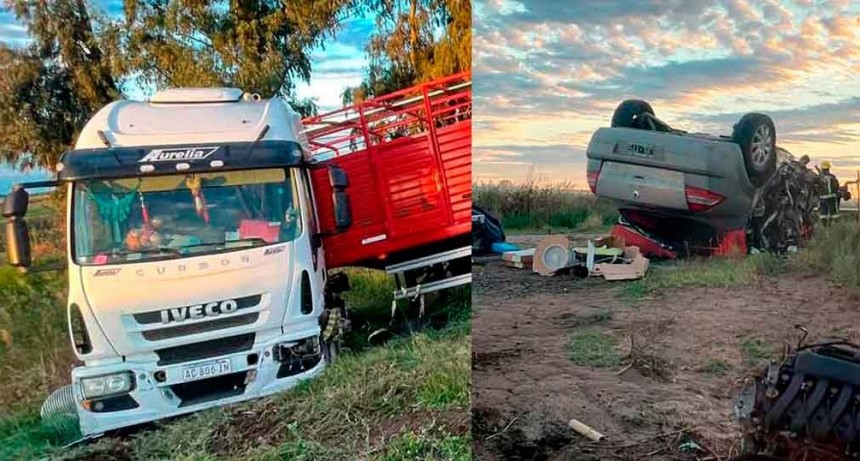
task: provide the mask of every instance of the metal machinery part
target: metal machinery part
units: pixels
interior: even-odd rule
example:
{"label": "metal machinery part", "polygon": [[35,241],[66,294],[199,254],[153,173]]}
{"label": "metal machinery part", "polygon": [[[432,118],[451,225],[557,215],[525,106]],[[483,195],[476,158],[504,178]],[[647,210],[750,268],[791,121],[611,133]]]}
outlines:
{"label": "metal machinery part", "polygon": [[860,346],[840,340],[802,345],[786,356],[781,363],[771,362],[762,373],[749,381],[737,400],[734,410],[743,430],[742,459],[752,460],[813,461],[849,461],[860,460]]}
{"label": "metal machinery part", "polygon": [[791,246],[800,245],[809,237],[809,233],[817,220],[817,208],[821,189],[819,176],[796,161],[790,160],[780,165],[775,173],[757,192],[753,205],[751,220],[751,244],[761,249],[781,253]]}

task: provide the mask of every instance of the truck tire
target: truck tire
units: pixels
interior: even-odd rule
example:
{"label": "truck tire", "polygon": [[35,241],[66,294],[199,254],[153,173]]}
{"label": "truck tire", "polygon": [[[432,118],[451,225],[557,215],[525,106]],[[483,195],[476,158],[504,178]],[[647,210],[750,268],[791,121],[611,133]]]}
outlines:
{"label": "truck tire", "polygon": [[732,135],[732,141],[740,146],[743,156],[747,172],[751,182],[756,186],[761,186],[775,171],[777,154],[776,147],[776,134],[773,122],[767,115],[756,113],[750,113],[743,116],[734,127]]}
{"label": "truck tire", "polygon": [[654,112],[650,104],[642,100],[625,100],[616,108],[611,121],[611,127],[634,128],[644,128],[640,123],[640,118],[641,114],[646,113],[653,116]]}

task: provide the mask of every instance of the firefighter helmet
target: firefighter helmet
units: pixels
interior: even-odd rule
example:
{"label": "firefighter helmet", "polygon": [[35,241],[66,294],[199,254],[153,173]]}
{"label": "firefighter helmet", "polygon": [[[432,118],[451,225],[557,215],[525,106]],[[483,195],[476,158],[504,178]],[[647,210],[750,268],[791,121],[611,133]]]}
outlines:
{"label": "firefighter helmet", "polygon": [[821,168],[824,169],[829,169],[831,168],[831,164],[829,161],[825,160],[821,162]]}

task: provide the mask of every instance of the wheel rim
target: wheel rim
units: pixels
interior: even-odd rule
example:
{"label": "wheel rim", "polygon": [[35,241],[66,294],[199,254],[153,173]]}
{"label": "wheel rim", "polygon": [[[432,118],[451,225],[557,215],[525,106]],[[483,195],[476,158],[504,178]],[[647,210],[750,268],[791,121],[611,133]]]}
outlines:
{"label": "wheel rim", "polygon": [[755,131],[751,145],[751,159],[754,166],[759,170],[766,166],[774,150],[773,142],[769,126],[762,124]]}

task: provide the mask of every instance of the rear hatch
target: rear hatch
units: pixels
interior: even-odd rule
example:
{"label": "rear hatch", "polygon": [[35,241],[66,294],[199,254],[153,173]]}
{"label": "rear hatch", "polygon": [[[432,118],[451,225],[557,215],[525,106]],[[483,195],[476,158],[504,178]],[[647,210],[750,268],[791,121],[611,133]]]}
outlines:
{"label": "rear hatch", "polygon": [[754,189],[748,178],[739,146],[720,138],[703,135],[688,135],[623,128],[600,128],[594,134],[587,148],[589,186],[595,194],[616,201],[621,208],[651,209],[674,214],[694,215],[705,214],[717,219],[747,214]]}

